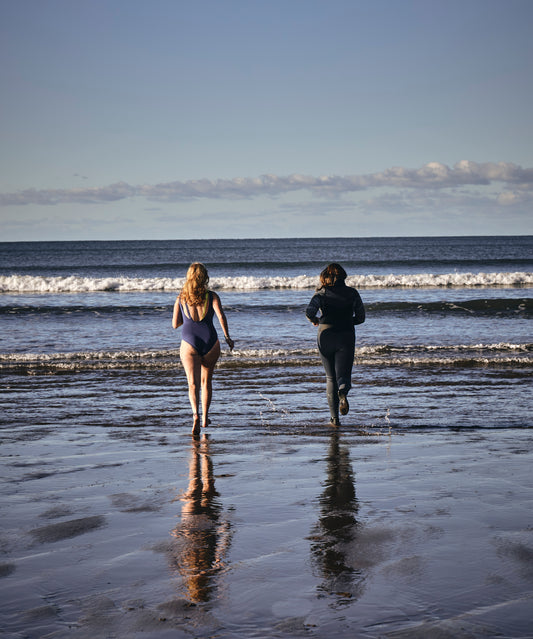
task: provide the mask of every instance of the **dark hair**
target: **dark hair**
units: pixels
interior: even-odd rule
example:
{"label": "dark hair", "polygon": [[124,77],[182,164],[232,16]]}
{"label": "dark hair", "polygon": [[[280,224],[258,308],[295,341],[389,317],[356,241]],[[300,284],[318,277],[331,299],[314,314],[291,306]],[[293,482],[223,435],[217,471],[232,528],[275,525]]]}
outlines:
{"label": "dark hair", "polygon": [[336,263],[330,263],[320,274],[320,284],[319,288],[331,287],[339,282],[344,283],[347,276],[347,274],[343,267]]}

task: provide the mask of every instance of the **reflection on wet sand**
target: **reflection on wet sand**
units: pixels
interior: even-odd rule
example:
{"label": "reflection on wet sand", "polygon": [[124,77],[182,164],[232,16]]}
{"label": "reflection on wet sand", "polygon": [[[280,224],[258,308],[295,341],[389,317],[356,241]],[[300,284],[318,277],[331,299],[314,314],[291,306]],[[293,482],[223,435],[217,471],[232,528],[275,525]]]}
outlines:
{"label": "reflection on wet sand", "polygon": [[187,491],[178,498],[183,502],[180,521],[171,533],[174,539],[170,553],[171,566],[180,573],[189,598],[193,603],[206,602],[211,599],[215,586],[215,577],[226,567],[225,559],[231,540],[231,527],[229,522],[222,517],[222,509],[215,486],[212,461],[209,452],[209,442],[206,434],[202,439],[193,440],[191,450],[189,464],[189,482]]}
{"label": "reflection on wet sand", "polygon": [[361,571],[353,567],[351,559],[357,534],[358,524],[356,517],[359,508],[355,490],[354,476],[350,460],[348,447],[340,445],[338,431],[334,431],[331,435],[327,461],[327,475],[324,484],[325,488],[319,499],[321,514],[310,538],[313,542],[311,548],[315,561],[319,568],[323,581],[320,588],[323,592],[357,598],[362,593],[363,577]]}

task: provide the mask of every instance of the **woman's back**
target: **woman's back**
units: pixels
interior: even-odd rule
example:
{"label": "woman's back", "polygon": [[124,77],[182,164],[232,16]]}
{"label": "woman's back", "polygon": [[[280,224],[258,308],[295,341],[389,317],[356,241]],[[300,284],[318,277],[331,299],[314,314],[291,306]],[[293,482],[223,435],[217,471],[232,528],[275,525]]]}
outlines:
{"label": "woman's back", "polygon": [[312,319],[320,309],[321,313],[319,321],[320,325],[326,325],[340,331],[353,330],[353,325],[363,323],[365,318],[365,313],[363,304],[359,294],[356,289],[347,286],[342,282],[338,282],[331,286],[325,286],[314,295],[309,305],[306,313],[308,318]]}

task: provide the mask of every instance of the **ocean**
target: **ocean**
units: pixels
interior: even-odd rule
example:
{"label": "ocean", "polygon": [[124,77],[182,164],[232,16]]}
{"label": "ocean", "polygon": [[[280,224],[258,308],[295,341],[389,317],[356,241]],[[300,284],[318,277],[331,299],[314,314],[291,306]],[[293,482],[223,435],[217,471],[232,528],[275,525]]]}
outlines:
{"label": "ocean", "polygon": [[[59,376],[64,392],[54,402],[71,416],[92,423],[108,419],[108,411],[121,404],[121,420],[140,419],[147,409],[157,404],[156,423],[175,426],[189,422],[189,410],[178,353],[180,336],[170,325],[173,304],[189,263],[202,260],[209,269],[211,287],[220,295],[236,345],[233,354],[224,346],[215,380],[213,416],[224,423],[230,406],[233,426],[270,423],[289,428],[322,425],[327,419],[323,374],[316,348],[316,330],[303,315],[323,267],[332,260],[341,263],[349,274],[347,283],[359,289],[367,311],[367,322],[357,328],[357,346],[353,378],[351,426],[369,427],[386,424],[394,428],[502,428],[531,426],[528,392],[533,361],[530,319],[533,315],[533,236],[514,237],[266,239],[236,240],[0,243],[0,320],[2,328],[0,367],[10,390],[2,405],[4,423],[11,427],[23,419],[46,424],[50,419],[49,394]],[[152,399],[145,404],[139,400],[148,393]]]}
{"label": "ocean", "polygon": [[[0,409],[0,634],[7,639],[34,637],[53,639],[207,639],[348,638],[373,639],[531,637],[533,590],[532,392],[533,237],[368,238],[0,243]],[[225,343],[214,377],[210,424],[198,441],[190,436],[192,421],[185,375],[179,359],[180,330],[171,329],[173,303],[191,261],[204,261],[225,309],[235,348],[231,353]],[[358,327],[349,411],[337,429],[330,426],[323,369],[316,348],[316,331],[304,314],[325,264],[341,262],[366,305],[367,321]]]}

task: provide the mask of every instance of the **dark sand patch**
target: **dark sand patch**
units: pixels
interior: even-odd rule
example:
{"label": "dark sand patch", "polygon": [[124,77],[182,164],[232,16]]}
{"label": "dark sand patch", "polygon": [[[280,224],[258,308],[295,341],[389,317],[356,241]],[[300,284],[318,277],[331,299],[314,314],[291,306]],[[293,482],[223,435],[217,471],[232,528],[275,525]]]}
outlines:
{"label": "dark sand patch", "polygon": [[49,619],[54,618],[58,616],[59,610],[55,607],[50,605],[46,605],[31,609],[24,612],[24,617],[29,621],[40,621]]}
{"label": "dark sand patch", "polygon": [[134,513],[149,512],[158,512],[161,508],[161,504],[159,504],[152,498],[151,500],[143,499],[137,495],[129,493],[120,493],[118,494],[110,495],[110,498],[114,507],[118,508],[122,512]]}
{"label": "dark sand patch", "polygon": [[496,541],[497,550],[499,555],[514,562],[522,575],[526,578],[533,578],[533,547],[531,544],[532,531],[526,532],[530,538],[527,542],[522,539],[520,534],[504,536],[499,537]]}
{"label": "dark sand patch", "polygon": [[31,530],[30,534],[36,538],[39,542],[43,543],[54,542],[75,537],[99,528],[105,525],[106,521],[105,516],[92,516],[49,525]]}
{"label": "dark sand patch", "polygon": [[39,515],[40,518],[49,519],[57,519],[68,516],[72,515],[72,510],[68,507],[59,506],[50,509],[44,512]]}
{"label": "dark sand patch", "polygon": [[16,569],[16,565],[15,564],[7,563],[4,563],[0,564],[0,578],[2,577],[6,577],[14,573]]}

